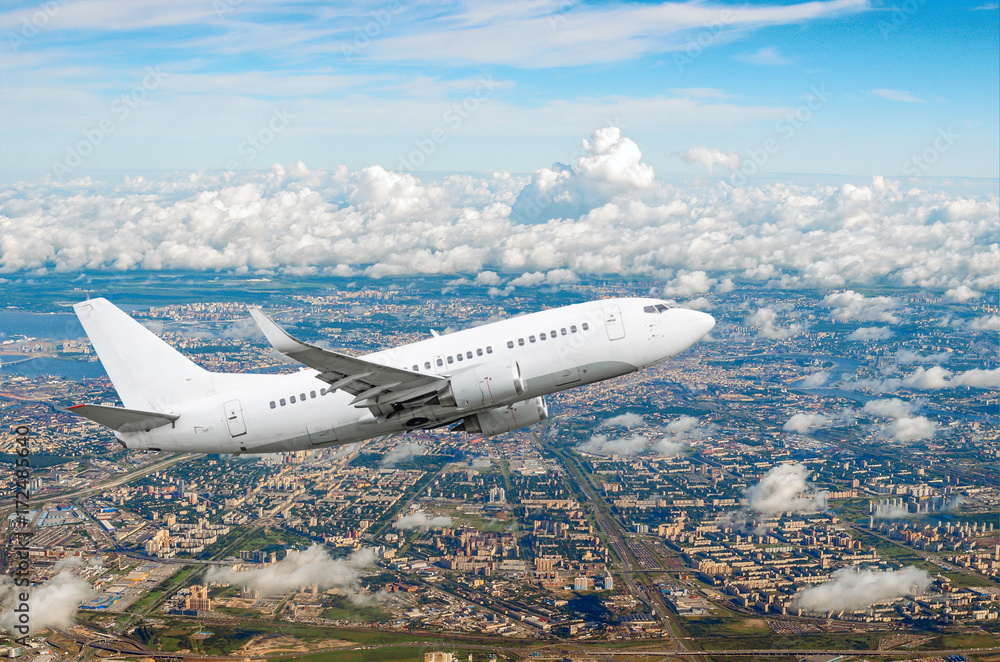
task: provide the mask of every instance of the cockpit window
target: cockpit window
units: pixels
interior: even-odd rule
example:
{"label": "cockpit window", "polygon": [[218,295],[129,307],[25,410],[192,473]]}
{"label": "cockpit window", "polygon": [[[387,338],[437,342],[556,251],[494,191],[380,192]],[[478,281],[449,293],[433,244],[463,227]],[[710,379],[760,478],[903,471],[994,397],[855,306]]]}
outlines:
{"label": "cockpit window", "polygon": [[670,303],[659,303],[659,304],[643,306],[645,307],[643,309],[645,313],[656,314],[662,313],[668,310],[677,307]]}
{"label": "cockpit window", "polygon": [[643,309],[645,313],[655,313],[659,312],[657,311],[655,306],[649,305],[650,306],[645,306],[644,309]]}

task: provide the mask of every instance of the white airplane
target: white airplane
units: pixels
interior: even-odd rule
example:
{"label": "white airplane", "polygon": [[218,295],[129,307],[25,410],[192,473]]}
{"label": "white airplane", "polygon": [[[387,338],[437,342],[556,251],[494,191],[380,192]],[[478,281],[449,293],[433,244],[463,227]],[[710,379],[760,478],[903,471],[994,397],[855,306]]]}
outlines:
{"label": "white airplane", "polygon": [[687,349],[716,325],[713,316],[649,298],[621,298],[582,303],[508,319],[358,357],[327,350],[295,340],[255,306],[249,311],[274,349],[307,367],[291,374],[273,375],[211,372],[201,368],[108,301],[100,298],[77,303],[74,308],[124,407],[82,404],[67,410],[113,429],[116,438],[126,449],[202,453],[267,453],[327,447],[414,430],[453,426],[453,430],[492,436],[538,423],[548,417],[544,395],[634,372],[661,362]]}

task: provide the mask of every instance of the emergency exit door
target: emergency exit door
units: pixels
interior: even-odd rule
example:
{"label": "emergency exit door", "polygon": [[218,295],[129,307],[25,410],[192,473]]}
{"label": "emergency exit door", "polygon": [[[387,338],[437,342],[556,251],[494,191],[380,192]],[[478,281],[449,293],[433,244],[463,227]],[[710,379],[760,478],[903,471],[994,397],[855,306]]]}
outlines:
{"label": "emergency exit door", "polygon": [[247,431],[239,399],[225,403],[225,414],[228,427],[232,437],[236,437],[246,435]]}

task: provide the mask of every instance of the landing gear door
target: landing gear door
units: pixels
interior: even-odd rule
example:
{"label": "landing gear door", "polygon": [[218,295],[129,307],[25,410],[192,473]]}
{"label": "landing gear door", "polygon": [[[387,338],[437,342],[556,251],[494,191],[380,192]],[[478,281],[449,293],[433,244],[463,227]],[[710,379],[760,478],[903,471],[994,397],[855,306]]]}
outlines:
{"label": "landing gear door", "polygon": [[604,307],[605,324],[608,336],[610,340],[617,340],[625,337],[625,333],[620,308],[617,304]]}
{"label": "landing gear door", "polygon": [[246,434],[247,430],[243,416],[241,405],[239,400],[233,400],[225,403],[225,414],[228,427],[232,437],[238,437]]}

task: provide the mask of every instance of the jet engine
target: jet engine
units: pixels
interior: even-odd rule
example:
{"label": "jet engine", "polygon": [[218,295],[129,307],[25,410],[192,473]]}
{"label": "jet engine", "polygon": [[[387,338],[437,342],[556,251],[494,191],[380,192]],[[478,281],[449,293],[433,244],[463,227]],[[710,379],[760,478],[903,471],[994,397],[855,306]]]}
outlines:
{"label": "jet engine", "polygon": [[438,400],[442,405],[464,409],[508,404],[514,402],[524,392],[525,384],[519,367],[516,361],[495,361],[473,367],[458,373],[451,377],[448,384],[438,395]]}
{"label": "jet engine", "polygon": [[547,406],[543,397],[537,397],[527,400],[521,401],[507,407],[498,407],[465,417],[462,422],[453,430],[474,433],[482,433],[486,438],[532,425],[548,418]]}

